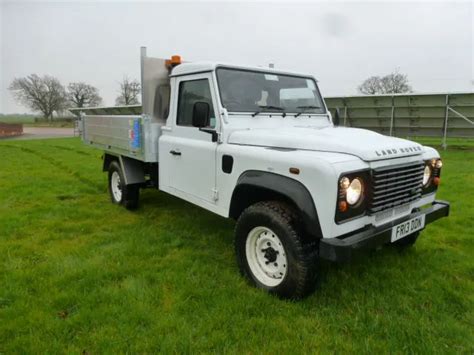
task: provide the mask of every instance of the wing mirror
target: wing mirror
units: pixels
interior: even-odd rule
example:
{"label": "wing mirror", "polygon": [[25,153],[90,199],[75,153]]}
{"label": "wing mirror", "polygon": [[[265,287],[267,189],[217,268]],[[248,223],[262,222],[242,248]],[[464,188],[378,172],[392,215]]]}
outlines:
{"label": "wing mirror", "polygon": [[210,106],[207,102],[195,102],[193,108],[192,121],[192,125],[195,127],[201,128],[209,126]]}

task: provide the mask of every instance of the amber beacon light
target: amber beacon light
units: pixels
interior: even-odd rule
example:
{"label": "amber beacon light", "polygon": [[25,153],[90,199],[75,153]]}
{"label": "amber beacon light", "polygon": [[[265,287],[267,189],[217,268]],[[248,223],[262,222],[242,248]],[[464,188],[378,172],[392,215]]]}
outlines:
{"label": "amber beacon light", "polygon": [[166,65],[169,69],[170,68],[174,67],[182,63],[181,56],[177,55],[173,55],[171,58],[166,60]]}

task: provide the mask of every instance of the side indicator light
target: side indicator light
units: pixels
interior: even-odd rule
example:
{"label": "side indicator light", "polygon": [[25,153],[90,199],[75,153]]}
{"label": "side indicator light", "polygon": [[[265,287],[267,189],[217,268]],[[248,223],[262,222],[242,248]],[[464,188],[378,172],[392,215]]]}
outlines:
{"label": "side indicator light", "polygon": [[440,178],[438,177],[434,177],[433,180],[433,185],[438,186],[439,186],[440,182]]}
{"label": "side indicator light", "polygon": [[338,205],[339,211],[343,212],[347,211],[348,207],[348,205],[346,201],[340,201]]}
{"label": "side indicator light", "polygon": [[290,167],[289,170],[290,173],[293,174],[299,175],[300,171],[299,169],[294,167]]}

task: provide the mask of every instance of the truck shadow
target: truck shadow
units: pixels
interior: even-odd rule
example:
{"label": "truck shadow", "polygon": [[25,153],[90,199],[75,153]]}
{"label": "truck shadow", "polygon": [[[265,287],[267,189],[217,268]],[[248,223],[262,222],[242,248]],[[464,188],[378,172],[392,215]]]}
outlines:
{"label": "truck shadow", "polygon": [[[425,282],[437,261],[435,256],[418,246],[423,243],[423,235],[415,246],[407,250],[403,250],[387,245],[378,250],[355,256],[350,262],[339,264],[319,259],[319,279],[315,288],[315,292],[299,304],[317,304],[329,297],[334,302],[344,304],[348,298],[355,298],[365,303],[370,289],[370,298],[384,295],[388,292],[394,295],[398,294],[402,295],[405,291]],[[144,192],[141,197],[141,207],[136,213],[146,220],[155,220],[158,228],[172,228],[176,233],[176,238],[181,238],[184,245],[191,245],[194,251],[204,250],[213,257],[204,261],[208,263],[216,263],[215,268],[233,268],[232,272],[238,274],[233,247],[233,230],[236,222],[219,216],[192,204],[165,193],[150,190]],[[243,291],[236,284],[236,292]],[[164,221],[164,225],[159,223],[160,219]],[[168,224],[173,223],[173,227]]]}
{"label": "truck shadow", "polygon": [[[154,190],[144,190],[140,198],[140,207],[136,212],[145,217],[159,221],[161,217],[166,220],[173,220],[184,232],[188,231],[190,235],[192,234],[194,238],[216,238],[227,244],[231,245],[233,240],[233,230],[235,223],[234,221],[215,214],[172,195]],[[212,245],[207,246],[212,247]]]}

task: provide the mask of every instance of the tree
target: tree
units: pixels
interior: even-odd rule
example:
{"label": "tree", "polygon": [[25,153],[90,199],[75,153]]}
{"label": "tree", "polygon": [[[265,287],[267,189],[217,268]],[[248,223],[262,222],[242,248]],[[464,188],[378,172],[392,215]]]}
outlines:
{"label": "tree", "polygon": [[116,99],[116,105],[135,105],[140,104],[139,96],[141,92],[141,87],[140,83],[136,80],[131,80],[125,76],[120,84],[120,88],[119,95]]}
{"label": "tree", "polygon": [[400,72],[396,71],[382,77],[378,76],[372,76],[367,79],[358,87],[358,91],[364,94],[370,95],[379,94],[404,93],[413,91],[411,87],[408,80],[407,75],[399,73]]}
{"label": "tree", "polygon": [[84,107],[90,107],[99,106],[102,102],[102,98],[100,97],[98,89],[91,85],[81,82],[75,82],[69,84],[67,88],[67,95],[69,103],[72,105],[79,108]]}
{"label": "tree", "polygon": [[23,78],[15,78],[12,82],[9,87],[17,101],[34,111],[41,112],[45,118],[51,121],[53,117],[53,113],[64,110],[67,102],[66,92],[62,84],[54,77],[47,75],[41,77],[36,74],[32,74]]}
{"label": "tree", "polygon": [[384,93],[405,93],[413,91],[409,83],[407,75],[398,73],[398,71],[396,71],[383,77],[382,78],[381,82],[383,89]]}
{"label": "tree", "polygon": [[363,93],[364,94],[371,95],[379,93],[382,93],[383,89],[381,83],[381,77],[377,76],[371,76],[362,83],[358,88],[359,92]]}

